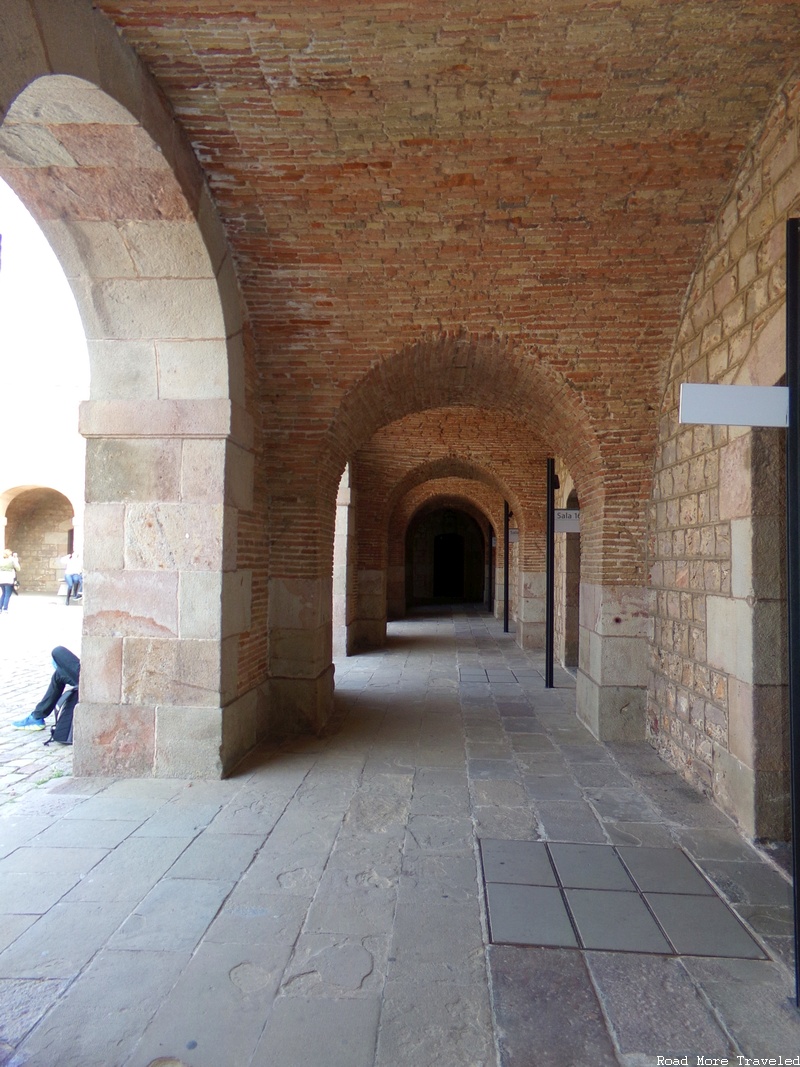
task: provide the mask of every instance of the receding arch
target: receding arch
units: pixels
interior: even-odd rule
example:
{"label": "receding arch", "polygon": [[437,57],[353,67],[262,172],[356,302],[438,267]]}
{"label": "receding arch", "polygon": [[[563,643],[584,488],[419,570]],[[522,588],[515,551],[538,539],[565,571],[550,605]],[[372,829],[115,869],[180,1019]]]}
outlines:
{"label": "receding arch", "polygon": [[487,609],[494,610],[494,591],[497,586],[496,569],[503,566],[502,545],[492,548],[492,538],[503,525],[504,488],[485,472],[467,465],[464,478],[455,473],[460,464],[455,465],[451,473],[434,463],[416,468],[399,487],[386,529],[388,547],[386,605],[386,619],[401,618],[405,614],[407,598],[407,577],[406,542],[407,532],[415,517],[435,508],[455,508],[471,515],[483,532],[486,544],[485,562],[486,566],[485,596]]}
{"label": "receding arch", "polygon": [[[425,500],[429,494],[443,492],[443,487],[457,480],[461,483],[473,482],[490,490],[502,504],[502,499],[508,499],[512,506],[521,510],[519,499],[515,491],[501,481],[497,474],[469,461],[455,457],[446,459],[439,459],[421,464],[408,471],[405,477],[396,483],[389,493],[386,510],[393,525],[395,520],[400,526],[404,520],[402,512],[410,506],[423,507],[421,503],[410,503],[417,499],[413,491],[419,487],[424,487]],[[473,497],[469,495],[464,498],[464,503],[475,505]],[[413,515],[404,519],[408,522]]]}
{"label": "receding arch", "polygon": [[435,602],[487,602],[486,564],[488,544],[485,518],[478,522],[472,513],[473,509],[460,507],[453,501],[430,500],[417,510],[406,529],[405,540],[406,582],[406,607]]}
{"label": "receding arch", "polygon": [[323,449],[330,456],[344,453],[338,468],[379,429],[409,414],[439,407],[468,406],[503,410],[527,422],[535,419],[538,434],[546,439],[558,440],[569,465],[588,486],[589,475],[598,476],[602,470],[601,452],[581,397],[567,379],[517,345],[496,337],[476,338],[466,335],[433,337],[406,347],[393,356],[373,366],[343,398],[329,427]]}
{"label": "receding arch", "polygon": [[468,517],[480,533],[482,544],[482,573],[480,577],[480,594],[465,597],[473,601],[483,600],[485,607],[491,609],[492,582],[490,573],[494,527],[488,513],[492,503],[497,511],[500,498],[498,494],[490,492],[483,483],[450,477],[424,482],[412,489],[399,501],[395,516],[396,528],[390,526],[389,551],[389,576],[394,578],[395,589],[389,582],[387,610],[389,617],[401,617],[411,600],[411,593],[408,549],[411,532],[415,525],[436,512],[450,511]]}
{"label": "receding arch", "polygon": [[[631,580],[632,573],[643,574],[642,560],[632,561],[629,544],[644,527],[644,511],[618,474],[608,475],[619,461],[618,449],[609,444],[606,457],[582,394],[564,377],[530,351],[504,338],[461,336],[435,336],[406,347],[388,359],[375,364],[344,397],[321,442],[318,472],[320,501],[328,501],[331,515],[340,474],[345,464],[378,430],[412,413],[443,407],[467,407],[503,411],[528,426],[531,435],[544,442],[557,442],[558,452],[570,469],[581,494],[584,524],[584,576],[588,581]],[[606,516],[606,502],[609,485],[619,506]],[[608,530],[609,518],[614,532]]]}

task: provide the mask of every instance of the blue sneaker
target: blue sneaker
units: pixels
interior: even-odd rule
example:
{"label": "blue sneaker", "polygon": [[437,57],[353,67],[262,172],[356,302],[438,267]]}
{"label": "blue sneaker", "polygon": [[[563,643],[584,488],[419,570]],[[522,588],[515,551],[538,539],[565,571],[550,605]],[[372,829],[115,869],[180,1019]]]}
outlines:
{"label": "blue sneaker", "polygon": [[45,730],[45,723],[43,719],[37,718],[31,714],[19,721],[13,722],[12,726],[18,729],[33,730]]}

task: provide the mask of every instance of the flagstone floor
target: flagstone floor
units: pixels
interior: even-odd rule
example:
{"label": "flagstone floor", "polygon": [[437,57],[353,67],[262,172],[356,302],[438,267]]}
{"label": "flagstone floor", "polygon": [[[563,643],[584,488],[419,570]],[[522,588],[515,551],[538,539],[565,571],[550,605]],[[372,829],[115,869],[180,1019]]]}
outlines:
{"label": "flagstone floor", "polygon": [[[0,807],[0,1064],[37,1067],[652,1067],[671,1058],[796,1056],[800,1050],[800,1016],[794,1004],[791,893],[787,876],[773,858],[749,846],[726,817],[681,781],[646,744],[601,745],[577,722],[573,679],[557,670],[555,690],[544,689],[542,657],[520,650],[492,617],[468,609],[422,612],[390,627],[386,649],[337,662],[337,722],[325,735],[255,752],[226,782],[57,779],[21,790],[20,779],[6,782],[7,800]],[[15,732],[6,725],[0,746],[12,745]]]}

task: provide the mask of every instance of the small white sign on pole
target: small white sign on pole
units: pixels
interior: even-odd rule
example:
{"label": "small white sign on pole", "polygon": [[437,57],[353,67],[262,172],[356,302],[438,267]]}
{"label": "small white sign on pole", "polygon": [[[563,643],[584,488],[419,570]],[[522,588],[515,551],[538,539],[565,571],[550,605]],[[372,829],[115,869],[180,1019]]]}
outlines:
{"label": "small white sign on pole", "polygon": [[580,533],[580,513],[579,509],[554,509],[555,522],[554,523],[554,531],[557,533]]}
{"label": "small white sign on pole", "polygon": [[712,384],[681,383],[680,391],[679,422],[685,424],[731,425],[757,427],[788,427],[788,387],[774,386],[719,385]]}

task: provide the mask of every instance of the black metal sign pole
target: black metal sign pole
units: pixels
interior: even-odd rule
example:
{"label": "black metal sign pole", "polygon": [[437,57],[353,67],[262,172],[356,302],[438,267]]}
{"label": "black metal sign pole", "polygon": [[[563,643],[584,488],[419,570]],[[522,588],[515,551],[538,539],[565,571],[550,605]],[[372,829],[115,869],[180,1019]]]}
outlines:
{"label": "black metal sign pole", "polygon": [[545,688],[553,688],[554,632],[554,594],[555,544],[554,540],[555,528],[554,496],[555,490],[555,460],[547,457],[547,476],[546,491],[547,497],[546,520],[546,611]]}
{"label": "black metal sign pole", "polygon": [[507,501],[504,501],[504,632],[509,633],[509,548],[510,536],[509,532],[510,522],[509,506]]}
{"label": "black metal sign pole", "polygon": [[794,901],[795,993],[795,1003],[800,1008],[800,219],[789,219],[787,224],[786,297],[786,332],[787,384],[789,392],[789,417],[787,435],[787,490],[788,650],[791,789],[793,887]]}

